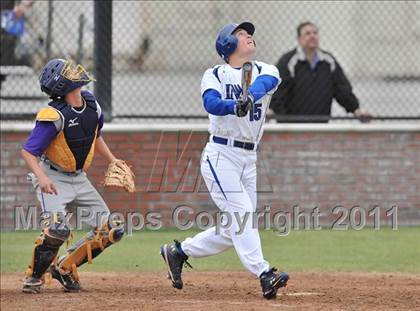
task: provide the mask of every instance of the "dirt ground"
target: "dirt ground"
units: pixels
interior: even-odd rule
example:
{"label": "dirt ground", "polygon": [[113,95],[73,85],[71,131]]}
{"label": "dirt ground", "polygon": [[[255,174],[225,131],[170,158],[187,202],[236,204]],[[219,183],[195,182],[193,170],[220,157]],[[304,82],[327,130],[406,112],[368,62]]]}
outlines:
{"label": "dirt ground", "polygon": [[420,275],[361,273],[292,273],[287,288],[283,289],[275,300],[266,300],[262,298],[258,281],[245,272],[205,272],[187,271],[184,275],[184,290],[178,290],[171,287],[169,280],[165,278],[165,273],[81,273],[83,290],[79,293],[64,293],[56,281],[46,286],[41,294],[25,294],[20,291],[22,274],[1,274],[1,310],[82,310],[91,309],[114,310],[219,310],[389,310],[420,310]]}

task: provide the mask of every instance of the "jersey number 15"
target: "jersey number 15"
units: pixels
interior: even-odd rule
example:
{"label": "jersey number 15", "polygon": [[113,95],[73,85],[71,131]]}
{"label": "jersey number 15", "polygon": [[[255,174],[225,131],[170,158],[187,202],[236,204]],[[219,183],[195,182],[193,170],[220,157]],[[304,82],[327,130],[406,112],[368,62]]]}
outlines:
{"label": "jersey number 15", "polygon": [[262,103],[256,103],[253,105],[254,107],[253,111],[250,111],[249,115],[250,119],[250,121],[259,121],[261,119],[262,113]]}

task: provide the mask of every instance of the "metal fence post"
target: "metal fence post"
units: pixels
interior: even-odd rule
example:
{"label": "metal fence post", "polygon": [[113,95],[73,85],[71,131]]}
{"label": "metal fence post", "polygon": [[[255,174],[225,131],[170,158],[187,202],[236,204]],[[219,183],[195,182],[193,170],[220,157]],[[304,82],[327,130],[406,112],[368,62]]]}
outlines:
{"label": "metal fence post", "polygon": [[84,32],[84,28],[86,20],[84,14],[80,14],[79,17],[78,22],[79,20],[78,39],[78,45],[76,61],[78,64],[83,63],[83,59],[84,55],[83,50]]}
{"label": "metal fence post", "polygon": [[53,0],[49,0],[48,3],[48,18],[47,27],[46,42],[45,47],[46,45],[46,57],[47,61],[49,61],[51,56],[51,52],[52,34],[53,14],[53,9],[54,11],[53,4]]}
{"label": "metal fence post", "polygon": [[112,0],[106,0],[104,1],[94,1],[94,71],[96,80],[95,87],[95,94],[101,106],[106,121],[112,121]]}

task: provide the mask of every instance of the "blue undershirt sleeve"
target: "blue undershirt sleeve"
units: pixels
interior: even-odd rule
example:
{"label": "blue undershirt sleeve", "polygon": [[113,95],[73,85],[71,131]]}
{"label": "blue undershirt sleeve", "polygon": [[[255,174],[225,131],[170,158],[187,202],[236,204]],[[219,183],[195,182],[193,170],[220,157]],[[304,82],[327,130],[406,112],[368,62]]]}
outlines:
{"label": "blue undershirt sleeve", "polygon": [[207,112],[211,114],[219,116],[223,116],[231,114],[234,114],[234,109],[236,102],[235,100],[222,100],[221,95],[219,92],[213,89],[209,89],[204,92],[202,97],[204,106]]}
{"label": "blue undershirt sleeve", "polygon": [[277,86],[279,80],[275,77],[270,75],[261,75],[253,82],[249,89],[250,94],[251,93],[254,98],[254,102],[256,102],[264,96],[270,91]]}

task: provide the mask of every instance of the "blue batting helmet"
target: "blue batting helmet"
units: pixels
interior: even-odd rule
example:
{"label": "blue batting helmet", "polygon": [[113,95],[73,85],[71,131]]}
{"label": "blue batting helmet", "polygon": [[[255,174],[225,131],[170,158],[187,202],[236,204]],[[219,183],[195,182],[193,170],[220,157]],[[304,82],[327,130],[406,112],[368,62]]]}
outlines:
{"label": "blue batting helmet", "polygon": [[232,23],[227,25],[222,28],[218,34],[216,41],[216,49],[218,54],[227,62],[229,57],[235,50],[237,48],[238,40],[233,34],[237,29],[244,29],[248,34],[253,35],[255,31],[255,28],[253,24],[249,22],[244,22],[240,24]]}
{"label": "blue batting helmet", "polygon": [[39,77],[39,79],[41,90],[52,97],[62,97],[75,89],[88,84],[94,80],[81,65],[75,66],[72,61],[61,59],[53,59],[45,65]]}

